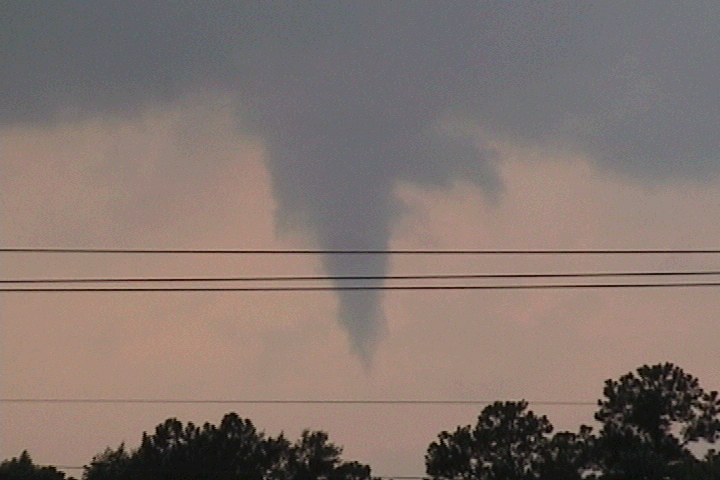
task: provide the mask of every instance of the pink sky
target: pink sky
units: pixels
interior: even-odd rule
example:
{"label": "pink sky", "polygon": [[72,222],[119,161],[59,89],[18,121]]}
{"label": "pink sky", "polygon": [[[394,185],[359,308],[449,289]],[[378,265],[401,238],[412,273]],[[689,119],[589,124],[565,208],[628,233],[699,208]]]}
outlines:
{"label": "pink sky", "polygon": [[[318,399],[508,399],[593,401],[599,397],[604,379],[617,377],[642,364],[670,361],[699,377],[706,389],[720,389],[720,374],[716,368],[718,302],[715,289],[606,290],[478,292],[386,292],[382,308],[388,324],[370,372],[349,350],[346,333],[335,321],[336,299],[332,293],[4,294],[2,301],[2,397]],[[276,233],[274,225],[274,202],[261,144],[237,133],[231,110],[223,98],[204,97],[144,114],[141,119],[71,123],[47,129],[18,127],[2,129],[2,244],[8,247],[270,248],[313,248],[311,232]],[[651,181],[619,176],[572,152],[524,148],[496,142],[505,190],[496,205],[488,204],[474,185],[460,181],[445,189],[425,189],[409,183],[397,184],[396,193],[408,208],[393,229],[392,248],[715,248],[720,237],[720,183],[719,179]],[[231,409],[270,433],[297,436],[302,428],[325,429],[333,441],[345,446],[345,458],[369,463],[376,475],[422,475],[424,450],[440,431],[473,422],[481,407],[452,406],[140,405],[2,405],[0,412],[0,457],[8,458],[27,448],[38,463],[82,465],[107,446],[136,446],[141,434],[172,415],[184,421],[216,422]],[[313,258],[52,256],[4,255],[3,278],[32,277],[321,274],[321,266]],[[641,258],[392,258],[391,274],[415,273],[720,269],[720,257],[660,256]],[[558,429],[573,429],[592,420],[593,407],[537,407],[533,410],[548,415]]]}

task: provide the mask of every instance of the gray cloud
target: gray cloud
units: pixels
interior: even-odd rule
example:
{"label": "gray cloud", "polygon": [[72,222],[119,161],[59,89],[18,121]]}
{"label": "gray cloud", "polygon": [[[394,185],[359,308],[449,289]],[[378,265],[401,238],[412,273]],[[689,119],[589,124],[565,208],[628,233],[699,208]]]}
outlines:
{"label": "gray cloud", "polygon": [[[44,125],[73,116],[132,114],[154,104],[171,102],[199,90],[217,90],[237,96],[240,114],[266,142],[280,224],[310,227],[322,248],[386,248],[398,206],[392,190],[399,180],[440,187],[458,176],[476,181],[491,198],[501,190],[501,183],[489,160],[493,154],[479,148],[468,138],[442,133],[440,120],[455,115],[473,118],[488,132],[530,142],[562,144],[582,149],[604,166],[637,175],[702,176],[716,169],[720,112],[717,19],[720,14],[718,2],[578,2],[567,0],[540,2],[469,1],[317,2],[210,0],[206,2],[78,1],[39,1],[1,2],[0,122],[4,125],[25,124]],[[353,349],[369,360],[382,328],[378,294],[340,294],[339,319],[350,334]],[[387,260],[325,258],[324,265],[333,274],[383,274]]]}

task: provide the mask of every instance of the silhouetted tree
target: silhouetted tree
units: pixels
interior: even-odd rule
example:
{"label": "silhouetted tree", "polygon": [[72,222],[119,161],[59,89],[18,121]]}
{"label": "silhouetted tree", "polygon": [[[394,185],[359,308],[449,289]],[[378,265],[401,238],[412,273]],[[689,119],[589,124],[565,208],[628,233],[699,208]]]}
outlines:
{"label": "silhouetted tree", "polygon": [[713,443],[718,437],[720,404],[717,392],[706,393],[700,386],[698,379],[669,363],[644,366],[616,380],[606,380],[603,392],[605,398],[598,402],[600,408],[594,418],[603,424],[596,447],[595,456],[607,480],[624,479],[640,480],[645,479],[677,478],[686,465],[691,465],[697,462],[688,448],[689,443],[704,440]]}
{"label": "silhouetted tree", "polygon": [[589,474],[596,468],[592,455],[595,448],[596,439],[592,434],[591,427],[583,425],[578,433],[566,432],[559,432],[554,435],[546,446],[541,452],[542,459],[538,467],[538,475],[534,478],[553,480],[576,480],[581,478],[587,480],[595,478]]}
{"label": "silhouetted tree", "polygon": [[301,438],[291,447],[290,464],[287,470],[290,474],[290,478],[297,480],[311,480],[321,478],[329,480],[360,480],[370,478],[370,467],[356,462],[345,462],[340,459],[342,448],[330,443],[327,434],[321,431],[313,432],[307,430],[302,432]]}
{"label": "silhouetted tree", "polygon": [[683,464],[678,470],[675,480],[720,480],[720,454],[714,450],[710,450],[702,459],[698,460],[694,459]]}
{"label": "silhouetted tree", "polygon": [[486,407],[481,413],[475,426],[459,427],[454,433],[440,432],[438,441],[431,443],[426,454],[426,469],[428,474],[437,479],[510,480],[552,479],[557,480],[580,480],[583,472],[591,436],[589,427],[584,427],[578,435],[566,432],[550,437],[553,427],[545,416],[537,416],[527,409],[527,402],[496,402]]}
{"label": "silhouetted tree", "polygon": [[115,450],[108,447],[104,452],[95,456],[92,460],[89,466],[85,466],[83,478],[89,480],[110,480],[132,478],[129,474],[130,457],[123,443]]}
{"label": "silhouetted tree", "polygon": [[701,459],[695,457],[689,448],[690,444],[702,440],[713,444],[720,436],[720,398],[716,391],[704,392],[697,379],[671,363],[644,366],[615,380],[607,380],[595,419],[603,425],[596,438],[589,427],[583,426],[578,433],[560,432],[551,437],[552,426],[545,416],[538,416],[527,410],[527,402],[497,402],[485,408],[480,415],[476,426],[459,427],[454,433],[442,432],[437,441],[430,444],[426,457],[427,473],[437,479],[510,480],[574,480],[585,479],[616,480],[720,480],[720,454],[712,449]]}
{"label": "silhouetted tree", "polygon": [[128,453],[123,444],[116,450],[109,449],[93,458],[91,464],[85,468],[84,480],[205,480],[209,479],[226,480],[314,480],[320,478],[330,480],[370,480],[370,467],[354,462],[343,462],[340,457],[342,449],[329,442],[326,433],[305,431],[296,443],[289,442],[282,434],[276,438],[266,437],[263,432],[258,432],[250,420],[240,418],[236,413],[230,413],[224,416],[219,426],[206,423],[200,428],[191,422],[185,425],[176,419],[169,419],[156,427],[154,434],[144,433],[138,449]]}
{"label": "silhouetted tree", "polygon": [[0,480],[65,480],[65,474],[50,466],[41,466],[35,465],[27,451],[23,451],[19,457],[15,457],[9,460],[6,460],[0,463]]}

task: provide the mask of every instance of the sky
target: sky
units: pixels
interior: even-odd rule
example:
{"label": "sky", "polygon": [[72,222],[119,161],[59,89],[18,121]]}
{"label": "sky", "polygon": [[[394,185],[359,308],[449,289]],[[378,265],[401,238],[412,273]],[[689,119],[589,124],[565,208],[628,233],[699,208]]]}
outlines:
{"label": "sky", "polygon": [[[716,248],[720,227],[718,73],[717,3],[713,2],[525,2],[476,1],[312,2],[176,2],[104,2],[2,2],[0,76],[1,233],[3,247],[320,249],[539,249]],[[595,401],[604,382],[644,364],[672,361],[698,377],[707,389],[719,389],[714,352],[720,338],[714,319],[718,306],[713,289],[668,289],[299,293],[5,293],[2,298],[2,397],[273,399],[507,399]],[[269,433],[297,436],[303,428],[325,429],[350,459],[369,463],[377,475],[422,475],[424,450],[439,432],[474,422],[481,406],[115,405],[4,405],[0,409],[0,456],[7,459],[27,448],[38,463],[82,465],[107,446],[136,445],[142,432],[171,417],[197,422],[216,422],[231,408]],[[54,255],[2,255],[3,278],[544,272],[634,270],[714,270],[720,266],[715,256],[575,257],[286,257]],[[592,421],[593,406],[537,406],[559,429],[574,429]]]}

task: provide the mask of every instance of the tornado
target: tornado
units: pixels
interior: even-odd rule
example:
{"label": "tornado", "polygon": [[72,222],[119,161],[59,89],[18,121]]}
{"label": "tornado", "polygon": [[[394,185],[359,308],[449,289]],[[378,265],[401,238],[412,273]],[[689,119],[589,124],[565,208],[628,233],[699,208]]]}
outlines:
{"label": "tornado", "polygon": [[[289,0],[148,2],[107,0],[57,2],[0,0],[0,128],[27,126],[40,128],[91,117],[136,117],[150,107],[172,105],[185,98],[208,91],[232,97],[238,106],[238,128],[263,140],[276,203],[278,230],[300,228],[311,233],[319,248],[329,250],[387,250],[400,206],[394,192],[400,181],[424,187],[446,187],[459,178],[478,184],[486,199],[496,201],[503,189],[491,140],[585,155],[600,168],[639,178],[710,178],[717,170],[720,147],[720,62],[720,38],[717,34],[718,2],[664,3],[648,0],[617,2],[462,0],[443,2],[424,0],[302,2]],[[338,291],[337,321],[347,333],[351,349],[369,365],[384,331],[382,290]],[[388,270],[388,255],[327,255],[321,261],[330,276],[384,276]],[[455,118],[483,135],[449,131],[444,123]],[[367,280],[363,285],[381,288],[382,280]]]}

